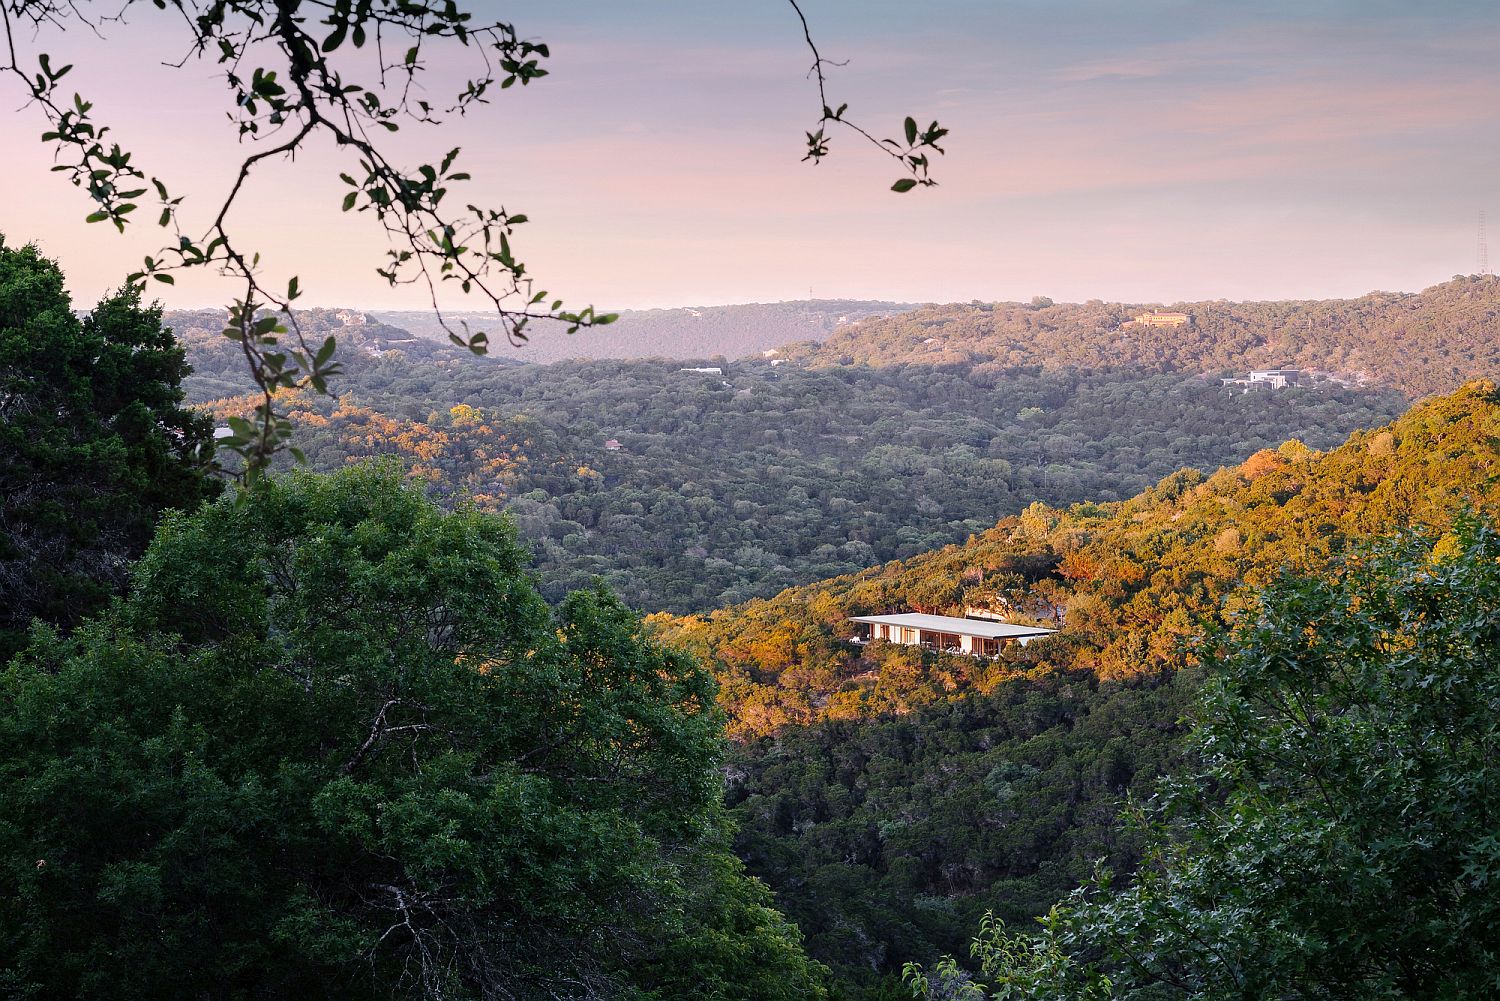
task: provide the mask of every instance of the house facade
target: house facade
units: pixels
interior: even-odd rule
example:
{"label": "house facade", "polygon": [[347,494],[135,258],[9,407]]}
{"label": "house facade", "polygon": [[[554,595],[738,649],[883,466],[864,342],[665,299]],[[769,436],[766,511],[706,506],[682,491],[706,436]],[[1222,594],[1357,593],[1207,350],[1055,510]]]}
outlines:
{"label": "house facade", "polygon": [[851,616],[849,621],[856,624],[855,642],[882,641],[980,657],[997,657],[1006,644],[1017,643],[1023,646],[1031,640],[1054,634],[1056,630],[984,619],[964,618],[916,613],[900,613],[887,615]]}

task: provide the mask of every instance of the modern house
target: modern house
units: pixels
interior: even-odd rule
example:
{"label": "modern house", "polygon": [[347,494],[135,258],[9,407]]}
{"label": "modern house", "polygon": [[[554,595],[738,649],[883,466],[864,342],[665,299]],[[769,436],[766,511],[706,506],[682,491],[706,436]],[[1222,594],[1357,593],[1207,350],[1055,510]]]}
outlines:
{"label": "modern house", "polygon": [[1244,392],[1274,390],[1292,387],[1311,385],[1322,382],[1341,382],[1325,373],[1286,367],[1271,369],[1250,371],[1247,378],[1227,378],[1220,380],[1224,386],[1240,389]]}
{"label": "modern house", "polygon": [[1015,641],[1023,646],[1031,640],[1054,634],[1056,630],[996,621],[916,613],[865,616],[851,616],[849,621],[857,624],[856,642],[884,641],[982,657],[997,657],[1003,645]]}

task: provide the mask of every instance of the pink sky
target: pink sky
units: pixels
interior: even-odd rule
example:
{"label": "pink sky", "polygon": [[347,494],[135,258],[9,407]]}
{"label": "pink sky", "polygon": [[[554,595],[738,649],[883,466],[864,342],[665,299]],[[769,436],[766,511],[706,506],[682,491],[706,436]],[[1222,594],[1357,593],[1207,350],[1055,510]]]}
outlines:
{"label": "pink sky", "polygon": [[[778,0],[754,0],[718,11],[684,3],[625,5],[562,0],[505,8],[521,30],[554,46],[553,76],[431,136],[403,135],[407,149],[462,147],[475,180],[465,198],[529,214],[517,251],[555,295],[607,309],[844,296],[912,301],[1025,298],[1154,300],[1352,296],[1375,288],[1416,289],[1474,269],[1476,216],[1487,208],[1500,229],[1500,9],[1494,2],[1209,3],[1085,0],[810,1],[804,6],[826,55],[851,62],[832,77],[833,95],[880,132],[894,134],[903,114],[940,119],[953,130],[938,189],[893,195],[891,165],[845,139],[820,167],[800,163],[802,134],[816,105],[793,12]],[[79,65],[73,80],[139,159],[208,213],[239,156],[210,66],[161,67],[182,48],[167,24],[145,7],[106,43],[76,34],[35,44]],[[419,309],[423,302],[378,280],[381,238],[367,218],[339,214],[338,156],[325,148],[257,178],[236,222],[276,276],[298,274],[312,304]],[[0,81],[11,102],[0,122],[0,229],[11,242],[34,240],[63,263],[79,300],[96,298],[153,249],[161,231],[145,225],[124,237],[81,222],[91,207],[49,167],[41,120],[11,83]],[[218,304],[234,289],[205,274],[170,291],[170,305]]]}

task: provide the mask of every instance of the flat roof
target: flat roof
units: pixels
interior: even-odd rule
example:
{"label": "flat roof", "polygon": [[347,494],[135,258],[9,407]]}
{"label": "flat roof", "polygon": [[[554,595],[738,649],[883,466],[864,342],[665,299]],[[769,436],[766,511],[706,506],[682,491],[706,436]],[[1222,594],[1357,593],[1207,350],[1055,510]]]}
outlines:
{"label": "flat roof", "polygon": [[960,635],[988,638],[1036,637],[1053,634],[1056,630],[1008,623],[919,613],[864,616],[850,616],[849,620],[855,622],[887,625]]}

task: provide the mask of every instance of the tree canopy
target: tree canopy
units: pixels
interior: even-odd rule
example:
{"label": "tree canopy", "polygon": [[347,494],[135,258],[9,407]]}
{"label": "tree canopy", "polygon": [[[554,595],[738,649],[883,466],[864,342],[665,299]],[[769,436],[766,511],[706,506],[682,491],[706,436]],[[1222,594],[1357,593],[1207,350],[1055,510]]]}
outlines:
{"label": "tree canopy", "polygon": [[1146,859],[1129,886],[1115,890],[1107,875],[1054,908],[1034,934],[987,921],[973,947],[983,982],[970,980],[950,961],[931,978],[911,970],[919,994],[962,998],[1199,998],[1459,999],[1493,995],[1500,947],[1500,853],[1492,820],[1500,806],[1500,726],[1495,713],[1500,687],[1494,654],[1500,641],[1500,539],[1489,523],[1466,517],[1449,533],[1411,532],[1385,547],[1351,556],[1325,580],[1286,575],[1266,590],[1260,609],[1207,657],[1209,674],[1194,744],[1199,765],[1166,783],[1156,801],[1136,816],[1147,840]]}
{"label": "tree canopy", "polygon": [[83,319],[75,314],[59,269],[32,246],[9,247],[0,236],[0,595],[0,660],[16,651],[33,616],[68,630],[97,608],[123,583],[128,562],[143,552],[164,510],[194,508],[220,488],[206,471],[213,452],[210,419],[183,406],[182,381],[189,371],[183,349],[162,326],[159,306],[143,306],[139,290],[125,288],[101,301]]}
{"label": "tree canopy", "polygon": [[357,468],[327,479],[299,474],[167,522],[135,570],[129,598],[66,640],[44,629],[0,679],[0,986],[23,998],[289,997],[536,998],[815,997],[820,972],[802,956],[795,932],[728,852],[720,801],[720,725],[710,677],[690,660],[642,639],[637,619],[604,592],[577,592],[552,611],[533,588],[507,522],[478,512],[442,513],[390,470]]}

